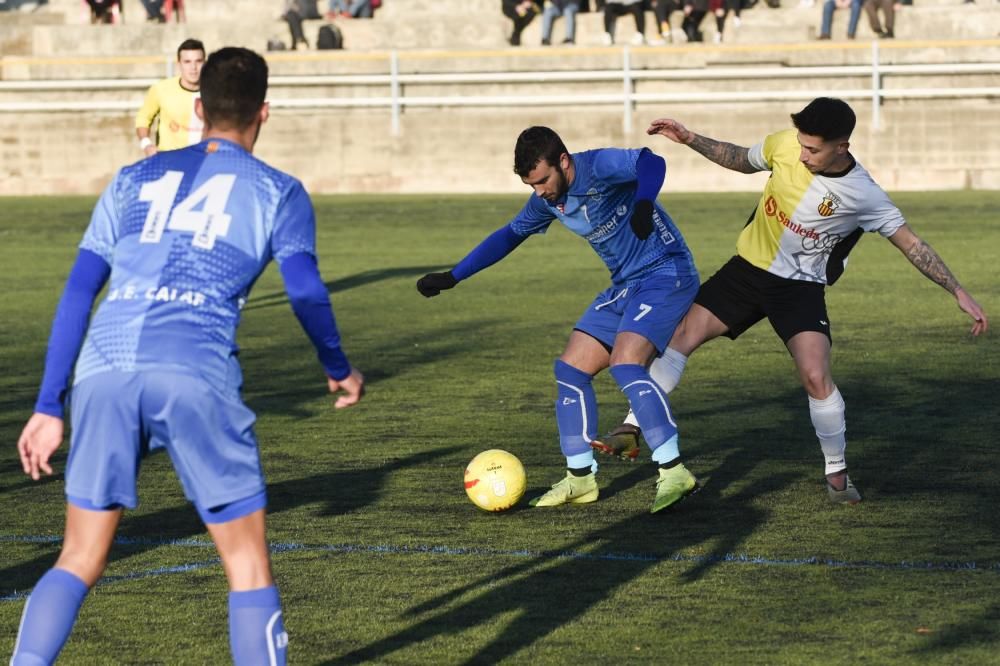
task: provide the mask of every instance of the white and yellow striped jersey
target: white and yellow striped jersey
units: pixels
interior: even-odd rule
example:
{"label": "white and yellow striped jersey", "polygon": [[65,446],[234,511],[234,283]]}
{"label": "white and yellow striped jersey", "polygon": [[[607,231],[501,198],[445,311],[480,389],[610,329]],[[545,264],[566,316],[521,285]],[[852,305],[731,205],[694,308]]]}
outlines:
{"label": "white and yellow striped jersey", "polygon": [[194,105],[199,93],[181,87],[180,75],[162,80],[150,87],[143,103],[136,116],[136,128],[150,128],[155,117],[159,116],[157,148],[161,150],[173,150],[193,145],[201,141],[203,126],[203,122],[196,114]]}
{"label": "white and yellow striped jersey", "polygon": [[892,235],[906,222],[900,211],[865,169],[857,162],[845,173],[833,176],[813,174],[800,161],[800,147],[795,128],[770,135],[749,150],[749,161],[755,168],[772,171],[753,216],[741,233],[737,242],[737,253],[753,265],[779,276],[791,279],[831,284],[839,277],[847,263],[847,254],[864,231],[879,232],[884,238]]}

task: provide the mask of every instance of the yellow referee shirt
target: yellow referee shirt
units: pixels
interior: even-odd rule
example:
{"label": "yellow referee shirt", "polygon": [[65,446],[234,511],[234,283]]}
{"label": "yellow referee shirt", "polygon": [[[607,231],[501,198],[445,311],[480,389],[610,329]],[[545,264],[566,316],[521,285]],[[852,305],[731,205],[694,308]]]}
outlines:
{"label": "yellow referee shirt", "polygon": [[143,103],[136,116],[136,128],[151,128],[154,118],[159,117],[157,133],[157,150],[170,150],[182,148],[200,142],[204,122],[195,114],[194,101],[200,93],[187,90],[181,86],[180,75],[162,80],[150,87]]}

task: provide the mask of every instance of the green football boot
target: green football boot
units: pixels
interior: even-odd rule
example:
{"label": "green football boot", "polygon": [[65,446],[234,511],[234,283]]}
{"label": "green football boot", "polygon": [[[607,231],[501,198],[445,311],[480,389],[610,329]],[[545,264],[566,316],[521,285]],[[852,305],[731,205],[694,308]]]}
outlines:
{"label": "green football boot", "polygon": [[636,426],[626,423],[622,423],[604,436],[591,442],[591,446],[594,450],[607,455],[618,457],[625,461],[634,462],[640,453],[640,440],[641,430]]}
{"label": "green football boot", "polygon": [[659,477],[656,483],[657,489],[655,498],[650,513],[656,513],[673,505],[699,489],[696,477],[682,464],[678,464],[670,469],[658,469]]}
{"label": "green football boot", "polygon": [[529,504],[535,507],[541,507],[556,506],[568,503],[579,504],[594,502],[598,499],[599,491],[594,472],[578,478],[567,471],[567,476],[558,482],[546,493],[531,500]]}

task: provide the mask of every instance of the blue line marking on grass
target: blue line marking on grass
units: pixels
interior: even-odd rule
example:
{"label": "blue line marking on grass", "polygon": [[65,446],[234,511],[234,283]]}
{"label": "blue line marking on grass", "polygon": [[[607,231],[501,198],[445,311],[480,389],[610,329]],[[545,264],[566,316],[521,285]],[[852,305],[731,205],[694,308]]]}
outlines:
{"label": "blue line marking on grass", "polygon": [[[900,571],[922,571],[945,572],[980,571],[1000,573],[1000,562],[978,563],[974,561],[942,562],[924,562],[914,561],[884,562],[873,560],[841,560],[820,557],[790,558],[772,558],[741,553],[729,553],[721,555],[648,554],[624,552],[534,551],[525,549],[509,550],[422,545],[358,544],[314,544],[292,543],[269,543],[269,550],[275,554],[291,552],[376,553],[395,555],[421,554],[460,557],[464,556],[594,560],[601,561],[672,562],[698,564],[738,564],[768,566],[824,566],[837,568]],[[103,577],[98,585],[192,571],[214,566],[221,562],[217,557],[208,560]],[[215,548],[210,540],[192,538],[174,539],[135,537],[116,537],[114,545],[130,546]],[[36,535],[0,535],[0,542],[51,544],[61,543],[63,537]],[[25,599],[30,593],[30,589],[0,596],[0,603]]]}

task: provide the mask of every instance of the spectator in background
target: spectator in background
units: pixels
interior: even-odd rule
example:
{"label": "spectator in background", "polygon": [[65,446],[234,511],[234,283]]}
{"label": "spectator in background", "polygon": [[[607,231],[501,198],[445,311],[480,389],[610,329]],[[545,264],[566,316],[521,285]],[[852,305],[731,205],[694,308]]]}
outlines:
{"label": "spectator in background", "polygon": [[164,23],[166,19],[163,13],[163,0],[141,0],[143,6],[147,14],[147,21],[154,22]]}
{"label": "spectator in background", "polygon": [[372,18],[374,14],[374,10],[381,6],[381,0],[330,0],[327,14],[327,18]]}
{"label": "spectator in background", "polygon": [[121,12],[121,5],[120,0],[85,0],[90,10],[90,24],[110,24],[115,22],[115,14]]}
{"label": "spectator in background", "polygon": [[295,50],[301,42],[307,49],[309,45],[305,36],[303,25],[304,20],[322,19],[317,7],[317,0],[285,0],[283,12],[280,18],[288,23],[291,39],[291,50]]}
{"label": "spectator in background", "polygon": [[[864,8],[867,14],[872,31],[880,38],[894,38],[894,15],[895,9],[894,4],[895,0],[865,0]],[[880,23],[878,13],[881,8],[884,19],[884,29]]]}
{"label": "spectator in background", "polygon": [[532,0],[502,0],[502,13],[513,21],[513,26],[511,36],[507,39],[512,46],[519,46],[521,43],[521,35],[523,31],[532,21],[539,11],[536,3]]}
{"label": "spectator in background", "polygon": [[644,31],[645,27],[645,20],[643,0],[606,0],[604,6],[604,24],[605,32],[601,40],[606,45],[614,44],[615,29],[617,18],[625,14],[631,14],[634,20],[636,31],[630,41],[634,45],[640,45],[645,43]]}
{"label": "spectator in background", "polygon": [[741,25],[740,13],[742,0],[709,0],[708,6],[710,11],[714,14],[716,25],[716,32],[713,38],[713,43],[722,43],[726,18],[731,10],[734,14],[734,27],[737,28]]}
{"label": "spectator in background", "polygon": [[566,22],[566,35],[563,44],[575,44],[575,37],[576,15],[580,8],[580,0],[548,0],[543,11],[542,45],[550,45],[553,24],[556,17],[563,16]]}
{"label": "spectator in background", "polygon": [[685,18],[682,23],[682,29],[686,37],[688,42],[702,42],[704,38],[699,26],[709,9],[708,0],[685,0],[683,10]]}
{"label": "spectator in background", "polygon": [[862,0],[826,0],[823,7],[822,14],[822,20],[820,32],[818,39],[823,40],[829,40],[831,37],[833,16],[836,9],[850,8],[849,21],[847,31],[847,39],[854,39],[856,35],[856,31],[859,20],[862,7]]}
{"label": "spectator in background", "polygon": [[676,11],[683,12],[683,8],[679,0],[650,0],[650,7],[654,13],[657,23],[659,38],[649,40],[649,45],[662,45],[673,41],[672,36],[672,31],[670,23],[670,14]]}

